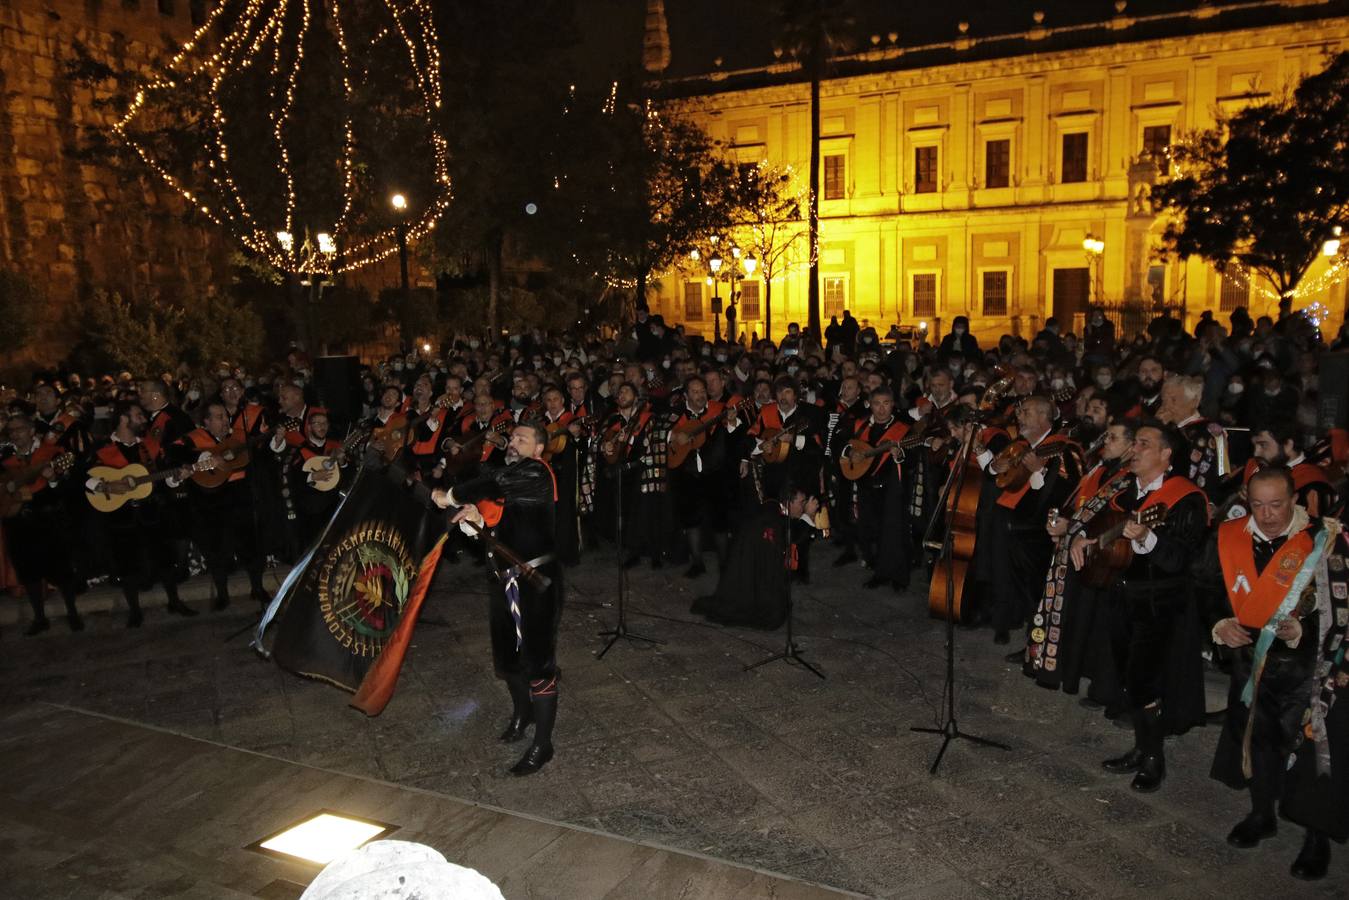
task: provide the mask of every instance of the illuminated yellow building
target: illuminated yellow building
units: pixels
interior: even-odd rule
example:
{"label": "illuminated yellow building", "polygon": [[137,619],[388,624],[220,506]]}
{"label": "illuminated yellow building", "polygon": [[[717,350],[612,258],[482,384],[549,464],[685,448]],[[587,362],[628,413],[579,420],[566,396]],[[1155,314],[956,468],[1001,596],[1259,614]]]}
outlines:
{"label": "illuminated yellow building", "polygon": [[[1340,3],[1273,0],[1132,17],[1120,2],[1113,20],[1056,27],[1026,6],[1027,32],[980,35],[963,23],[944,41],[914,47],[889,35],[872,35],[868,50],[837,58],[821,92],[820,271],[823,323],[846,308],[884,333],[891,323],[926,323],[940,335],[956,315],[967,315],[981,339],[1008,332],[1032,335],[1051,314],[1077,332],[1088,302],[1182,309],[1188,327],[1207,309],[1222,321],[1240,304],[1256,315],[1275,312],[1276,297],[1263,281],[1221,277],[1202,261],[1162,261],[1156,253],[1163,224],[1152,215],[1146,196],[1168,144],[1190,131],[1213,127],[1219,114],[1277,95],[1349,42],[1349,19]],[[660,84],[681,107],[742,161],[792,166],[803,186],[810,156],[809,85],[788,55],[766,65],[737,69],[720,64],[698,74],[661,73]],[[661,278],[648,302],[670,321],[711,336],[714,318],[706,270],[693,261]],[[806,322],[807,269],[804,259],[772,284],[773,332],[778,337],[790,321]],[[1324,259],[1309,273],[1297,308],[1318,301],[1330,311],[1322,326],[1336,329],[1344,316],[1345,284],[1318,276],[1328,267]],[[747,279],[739,308],[741,331],[763,333],[762,280]]]}

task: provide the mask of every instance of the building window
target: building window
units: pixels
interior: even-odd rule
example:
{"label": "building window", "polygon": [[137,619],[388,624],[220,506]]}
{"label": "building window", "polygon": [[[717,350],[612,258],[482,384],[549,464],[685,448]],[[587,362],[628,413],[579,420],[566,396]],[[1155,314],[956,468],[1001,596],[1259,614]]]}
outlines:
{"label": "building window", "polygon": [[841,316],[846,306],[846,299],[847,287],[846,278],[842,276],[830,276],[823,279],[823,289],[822,293],[823,311],[824,316]]}
{"label": "building window", "polygon": [[987,141],[985,145],[986,150],[985,159],[985,187],[990,188],[1004,188],[1010,185],[1010,139],[1000,139]]}
{"label": "building window", "polygon": [[824,200],[839,200],[845,197],[845,183],[846,159],[843,154],[826,155],[823,160],[824,170]]}
{"label": "building window", "polygon": [[1008,273],[1004,271],[985,271],[982,276],[983,306],[983,314],[987,316],[1007,316],[1008,302]]}
{"label": "building window", "polygon": [[1159,126],[1148,126],[1143,129],[1143,156],[1160,163],[1168,157],[1171,140],[1171,125],[1161,125]]}
{"label": "building window", "polygon": [[739,317],[743,321],[761,319],[760,306],[760,284],[756,281],[745,281],[740,283]]}
{"label": "building window", "polygon": [[1229,312],[1239,307],[1247,307],[1249,303],[1249,293],[1250,289],[1249,280],[1240,274],[1236,272],[1221,274],[1220,311]]}
{"label": "building window", "polygon": [[1053,270],[1053,295],[1052,302],[1053,314],[1066,330],[1071,329],[1075,314],[1085,314],[1089,303],[1091,277],[1089,268],[1085,267],[1057,268]]}
{"label": "building window", "polygon": [[157,0],[158,4],[158,10],[163,16],[174,16],[174,4],[173,0]]}
{"label": "building window", "polygon": [[703,314],[702,291],[703,285],[698,282],[686,282],[684,293],[684,318],[686,322],[702,322]]}
{"label": "building window", "polygon": [[1078,183],[1087,181],[1087,168],[1089,135],[1085,132],[1065,134],[1062,137],[1062,164],[1061,183]]}
{"label": "building window", "polygon": [[912,277],[912,287],[913,313],[915,317],[935,317],[937,308],[937,273],[915,273]]}
{"label": "building window", "polygon": [[915,193],[922,193],[936,192],[938,188],[937,166],[938,168],[938,149],[935,145],[915,148]]}

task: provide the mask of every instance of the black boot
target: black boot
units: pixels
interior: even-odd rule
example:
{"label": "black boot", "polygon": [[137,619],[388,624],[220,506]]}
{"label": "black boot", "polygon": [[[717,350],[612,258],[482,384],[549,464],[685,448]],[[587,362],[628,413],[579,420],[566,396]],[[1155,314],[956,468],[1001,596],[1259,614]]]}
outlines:
{"label": "black boot", "polygon": [[1290,873],[1293,877],[1307,881],[1319,880],[1325,877],[1328,869],[1330,854],[1329,838],[1325,833],[1309,828],[1306,832],[1302,848],[1298,856],[1290,868]]}
{"label": "black boot", "polygon": [[73,588],[62,588],[62,593],[66,609],[68,624],[72,632],[80,632],[84,630],[84,623],[76,607],[75,593]]}
{"label": "black boot", "polygon": [[695,528],[683,530],[689,552],[690,565],[684,574],[686,578],[696,578],[706,573],[706,569],[702,559],[701,528]]}
{"label": "black boot", "polygon": [[218,611],[226,609],[231,603],[228,586],[228,575],[219,575],[214,577],[214,581],[216,593],[215,599],[212,603],[212,609]]}
{"label": "black boot", "polygon": [[263,585],[261,568],[256,568],[249,571],[251,594],[251,599],[259,603],[264,609],[271,603],[272,599],[270,594]]}
{"label": "black boot", "polygon": [[1143,755],[1139,762],[1138,771],[1130,785],[1132,789],[1141,793],[1152,793],[1159,789],[1165,777],[1164,739],[1160,708],[1155,706],[1142,709],[1138,713],[1142,726],[1143,741],[1140,743]]}
{"label": "black boot", "polygon": [[555,756],[551,736],[556,717],[558,699],[557,686],[557,677],[530,682],[530,694],[535,724],[534,738],[531,746],[511,770],[512,775],[520,777],[535,773],[550,761]]}
{"label": "black boot", "polygon": [[198,614],[196,610],[186,605],[179,596],[176,584],[170,584],[166,583],[164,588],[168,602],[166,607],[169,612],[186,617],[192,617]]}
{"label": "black boot", "polygon": [[1133,747],[1123,755],[1103,761],[1102,767],[1105,771],[1116,774],[1132,774],[1137,772],[1143,757],[1143,729],[1141,721],[1142,710],[1137,710],[1131,715],[1135,739]]}
{"label": "black boot", "polygon": [[33,619],[30,625],[25,631],[25,635],[33,636],[50,629],[50,623],[45,613],[44,605],[45,589],[41,582],[24,584],[25,591],[28,597],[33,614]]}
{"label": "black boot", "polygon": [[1277,833],[1277,821],[1273,813],[1253,811],[1230,831],[1227,837],[1227,844],[1240,849],[1248,849],[1256,847],[1263,839],[1274,837]]}
{"label": "black boot", "polygon": [[128,607],[128,616],[126,625],[127,629],[138,628],[143,624],[143,614],[139,602],[138,591],[128,588],[123,588],[124,597]]}
{"label": "black boot", "polygon": [[505,680],[512,700],[513,712],[507,727],[499,737],[500,742],[514,743],[523,738],[528,728],[534,721],[533,707],[531,702],[528,681],[523,675],[512,675]]}

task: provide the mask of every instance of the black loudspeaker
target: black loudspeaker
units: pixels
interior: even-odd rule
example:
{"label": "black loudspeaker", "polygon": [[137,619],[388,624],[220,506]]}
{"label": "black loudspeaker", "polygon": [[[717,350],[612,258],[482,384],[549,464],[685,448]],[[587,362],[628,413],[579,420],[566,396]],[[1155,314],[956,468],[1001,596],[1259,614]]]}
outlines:
{"label": "black loudspeaker", "polygon": [[358,421],[362,409],[359,359],[354,356],[326,356],[315,359],[314,374],[319,403],[328,409],[331,423],[330,434],[339,439],[347,433],[349,427]]}
{"label": "black loudspeaker", "polygon": [[1349,429],[1349,351],[1322,353],[1318,361],[1318,410],[1317,433],[1323,435],[1332,429]]}

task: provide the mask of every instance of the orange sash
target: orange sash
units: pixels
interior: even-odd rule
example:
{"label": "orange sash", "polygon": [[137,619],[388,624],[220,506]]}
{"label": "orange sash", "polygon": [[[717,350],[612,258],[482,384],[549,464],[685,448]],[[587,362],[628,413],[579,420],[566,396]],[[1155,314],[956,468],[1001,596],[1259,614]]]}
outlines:
{"label": "orange sash", "polygon": [[1218,539],[1218,548],[1228,597],[1234,613],[1242,625],[1251,628],[1263,628],[1287,596],[1289,588],[1314,546],[1312,535],[1306,530],[1289,537],[1266,565],[1262,572],[1257,570],[1253,550],[1253,535],[1245,530],[1250,516],[1220,524]]}

